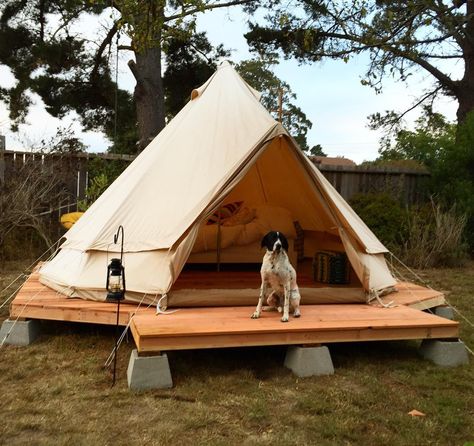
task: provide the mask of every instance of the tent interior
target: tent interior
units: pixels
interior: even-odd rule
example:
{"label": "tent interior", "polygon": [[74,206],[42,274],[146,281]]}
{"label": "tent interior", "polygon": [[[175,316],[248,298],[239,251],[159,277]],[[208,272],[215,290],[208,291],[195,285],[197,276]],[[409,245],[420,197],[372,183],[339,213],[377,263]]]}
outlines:
{"label": "tent interior", "polygon": [[[296,155],[292,140],[284,134],[273,138],[241,179],[233,188],[220,205],[219,210],[235,203],[240,207],[235,216],[210,223],[208,214],[202,222],[191,253],[182,271],[170,291],[166,306],[245,305],[256,304],[260,282],[259,270],[265,250],[261,246],[261,238],[270,230],[283,232],[289,241],[288,255],[298,274],[298,283],[302,296],[302,303],[321,303],[366,302],[366,294],[347,257],[343,254],[345,275],[339,284],[318,280],[318,253],[345,253],[345,249],[338,232],[338,226],[320,190],[315,187],[304,166]],[[214,215],[220,217],[219,211],[215,210]]]}

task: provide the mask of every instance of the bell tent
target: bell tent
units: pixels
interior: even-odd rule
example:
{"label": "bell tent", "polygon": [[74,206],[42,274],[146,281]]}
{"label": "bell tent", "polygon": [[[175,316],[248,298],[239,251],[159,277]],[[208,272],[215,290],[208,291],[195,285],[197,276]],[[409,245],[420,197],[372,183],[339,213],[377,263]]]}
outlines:
{"label": "bell tent", "polygon": [[302,303],[359,302],[390,289],[395,283],[383,256],[388,251],[300,149],[288,133],[259,102],[259,94],[242,79],[228,62],[224,62],[204,85],[192,92],[191,100],[85,213],[64,236],[64,241],[55,257],[40,269],[40,282],[67,296],[98,300],[106,300],[105,281],[108,262],[120,252],[120,246],[113,243],[114,235],[121,224],[124,230],[123,256],[126,271],[127,301],[150,302],[166,295],[168,306],[193,305],[247,305],[255,303],[260,285],[257,274],[252,289],[219,289],[193,290],[194,284],[174,290],[185,265],[203,266],[203,278],[206,264],[237,265],[260,263],[264,252],[260,247],[260,238],[270,230],[282,231],[290,241],[289,257],[299,273],[313,268],[313,279],[321,265],[315,265],[317,253],[334,252],[344,253],[349,270],[347,286],[325,286],[307,281],[301,287]]}

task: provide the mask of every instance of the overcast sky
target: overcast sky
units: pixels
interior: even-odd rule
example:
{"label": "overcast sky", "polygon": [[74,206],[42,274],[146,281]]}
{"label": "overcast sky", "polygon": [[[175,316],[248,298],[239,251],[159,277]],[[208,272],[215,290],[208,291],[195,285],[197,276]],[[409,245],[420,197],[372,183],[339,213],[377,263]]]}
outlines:
{"label": "overcast sky", "polygon": [[[373,89],[361,85],[360,80],[366,66],[367,56],[357,56],[347,63],[340,61],[326,61],[322,63],[300,66],[295,60],[283,60],[275,69],[276,74],[290,85],[297,96],[297,105],[302,109],[313,124],[308,136],[308,145],[321,144],[328,156],[345,156],[359,163],[365,160],[371,160],[377,158],[378,139],[380,135],[367,129],[367,116],[373,113],[393,109],[402,111],[411,105],[415,97],[419,96],[432,79],[423,74],[412,77],[408,86],[387,80],[382,94],[376,94]],[[20,126],[20,131],[17,136],[9,130],[8,113],[4,104],[0,103],[0,133],[7,135],[7,149],[19,149],[54,135],[58,127],[71,124],[91,151],[99,152],[106,150],[109,143],[99,132],[82,132],[73,113],[65,119],[60,120],[53,118],[46,113],[39,97],[34,97],[35,105],[28,116],[28,124]],[[230,58],[234,63],[251,57],[243,35],[246,29],[245,18],[237,9],[225,10],[221,9],[202,15],[198,22],[198,31],[207,31],[210,41],[215,44],[223,43],[226,47],[234,50]],[[120,55],[119,74],[119,86],[133,92],[134,80],[126,64],[133,54],[124,52]],[[455,119],[456,103],[445,98],[436,104],[437,111],[444,113],[451,120]],[[6,66],[0,66],[0,84],[4,86],[11,84],[15,81]],[[94,20],[84,20],[79,26],[94,29]],[[409,125],[417,116],[417,111],[409,115],[408,120]],[[100,21],[105,22],[110,14],[105,14]],[[461,68],[453,66],[453,71]]]}

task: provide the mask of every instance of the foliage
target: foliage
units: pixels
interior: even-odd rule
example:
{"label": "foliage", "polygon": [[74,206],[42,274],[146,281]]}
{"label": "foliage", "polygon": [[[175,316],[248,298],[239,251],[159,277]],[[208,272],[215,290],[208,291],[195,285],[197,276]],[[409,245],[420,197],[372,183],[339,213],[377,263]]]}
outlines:
{"label": "foliage", "polygon": [[319,144],[318,144],[310,148],[309,151],[309,155],[316,156],[321,156],[326,157],[327,155],[323,150],[322,146]]}
{"label": "foliage", "polygon": [[85,152],[86,147],[75,134],[72,128],[72,124],[68,127],[58,127],[56,134],[48,139],[42,139],[38,145],[34,145],[32,149],[43,153],[70,154]]}
{"label": "foliage", "polygon": [[[111,43],[111,36],[102,36],[98,31],[98,38],[104,38],[104,45],[97,44],[97,51],[93,50],[86,35],[74,30],[74,26],[87,15],[99,15],[104,9],[103,2],[85,2],[60,0],[52,1],[32,0],[28,1],[10,0],[0,5],[0,63],[8,66],[16,80],[16,84],[9,88],[0,88],[0,98],[8,105],[13,130],[17,130],[19,124],[24,122],[33,100],[30,93],[37,93],[45,104],[46,111],[55,117],[62,118],[71,111],[76,111],[85,130],[100,130],[105,132],[109,139],[113,139],[115,124],[115,83],[112,79],[111,68],[111,52],[105,53],[105,47]],[[117,127],[123,139],[128,140],[130,132],[134,131],[134,113],[131,95],[122,89],[118,93],[119,110]],[[120,140],[119,151],[123,151],[124,142]]]}
{"label": "foliage", "polygon": [[407,264],[416,268],[439,267],[449,267],[462,265],[466,258],[467,247],[464,241],[463,235],[466,225],[466,216],[459,213],[454,206],[446,210],[432,200],[430,205],[420,205],[409,208],[403,208],[398,201],[386,193],[360,194],[353,197],[350,201],[352,207],[388,249],[403,260]]}
{"label": "foliage", "polygon": [[441,266],[454,267],[462,265],[466,260],[467,247],[463,240],[463,234],[466,224],[466,216],[459,214],[454,206],[446,211],[442,209],[440,205],[432,202],[430,206],[412,209],[407,213],[406,228],[406,235],[400,250],[400,254],[404,260],[414,267],[419,268],[437,267]]}
{"label": "foliage", "polygon": [[361,167],[375,167],[397,169],[406,169],[423,172],[427,172],[427,168],[422,164],[418,161],[409,159],[384,159],[380,157],[375,160],[365,161],[360,164]]}
{"label": "foliage", "polygon": [[[260,52],[265,51],[271,53],[280,48],[287,57],[294,57],[301,62],[317,62],[325,58],[348,60],[352,57],[364,52],[368,53],[370,60],[362,84],[371,86],[380,92],[385,77],[405,81],[418,70],[424,70],[435,82],[431,90],[424,93],[414,105],[433,99],[440,93],[456,98],[459,102],[458,119],[463,121],[468,111],[474,107],[473,88],[468,79],[472,79],[472,62],[474,7],[473,3],[464,1],[446,2],[434,0],[389,1],[367,0],[350,1],[310,0],[299,0],[294,2],[280,2],[279,7],[274,6],[263,24],[252,24],[250,32],[246,36],[253,48]],[[458,80],[451,73],[452,63],[442,64],[447,60],[464,62],[464,72]]]}
{"label": "foliage", "polygon": [[455,202],[458,213],[467,217],[466,234],[471,252],[474,253],[474,150],[474,113],[469,113],[464,122],[457,126],[447,121],[441,114],[431,113],[429,109],[425,109],[423,115],[417,120],[415,130],[407,130],[400,125],[394,128],[391,124],[382,118],[372,119],[371,128],[382,128],[388,130],[381,143],[379,163],[394,160],[412,160],[425,166],[431,174],[431,178],[429,186],[430,193],[435,195],[440,203],[449,208]]}
{"label": "foliage", "polygon": [[107,188],[110,184],[109,180],[106,174],[103,173],[93,177],[86,189],[86,200],[80,200],[78,204],[78,211],[86,211],[90,206]]}
{"label": "foliage", "polygon": [[453,145],[455,141],[456,125],[447,121],[445,117],[439,113],[434,113],[430,108],[425,107],[421,116],[416,120],[414,130],[403,129],[401,121],[393,128],[391,119],[377,114],[370,116],[369,128],[374,129],[382,129],[386,132],[384,137],[382,137],[379,151],[381,160],[414,160],[425,166],[430,170],[434,169],[439,161],[443,156]]}
{"label": "foliage", "polygon": [[406,234],[406,211],[401,207],[400,202],[387,193],[370,193],[368,194],[356,194],[351,198],[350,203],[355,212],[359,215],[380,240],[391,250],[395,250],[402,244]]}
{"label": "foliage", "polygon": [[272,67],[278,64],[278,60],[275,55],[271,55],[265,58],[259,58],[243,61],[236,66],[236,69],[247,82],[262,93],[261,101],[265,108],[271,112],[278,120],[279,95],[281,95],[282,109],[282,124],[295,139],[302,150],[308,150],[306,135],[312,124],[301,109],[292,102],[296,99],[296,95],[291,89],[290,85],[278,78],[273,72]]}
{"label": "foliage", "polygon": [[129,165],[129,161],[117,160],[106,160],[98,157],[88,161],[88,165],[89,183],[85,192],[86,198],[78,202],[78,208],[81,212],[87,210],[124,170]]}
{"label": "foliage", "polygon": [[[100,0],[89,0],[85,2],[73,0],[5,0],[0,7],[0,63],[9,67],[17,82],[11,87],[0,86],[0,100],[4,101],[9,109],[13,130],[17,130],[19,124],[24,122],[33,100],[31,93],[39,94],[49,114],[61,118],[71,111],[76,111],[85,130],[102,130],[114,144],[113,151],[121,153],[136,153],[137,130],[143,133],[148,125],[152,127],[152,137],[164,126],[164,94],[161,84],[161,48],[165,49],[171,41],[184,32],[191,37],[195,32],[197,15],[211,9],[246,4],[249,10],[256,7],[248,0],[215,1],[207,0],[154,0],[144,3],[137,0],[122,0],[111,2]],[[129,66],[138,83],[133,96],[126,91],[118,89],[113,76],[116,50],[132,51],[138,61],[129,60]],[[110,23],[101,22],[93,33],[88,29],[78,29],[77,25],[83,19],[99,16],[106,11],[110,12]],[[131,45],[120,45],[117,37],[121,31],[131,39]],[[148,97],[154,97],[151,103],[152,111],[139,106]],[[159,124],[145,118],[156,115]],[[149,79],[151,73],[158,73],[155,79]],[[141,143],[145,140],[140,134]],[[118,109],[115,114],[116,102]]]}

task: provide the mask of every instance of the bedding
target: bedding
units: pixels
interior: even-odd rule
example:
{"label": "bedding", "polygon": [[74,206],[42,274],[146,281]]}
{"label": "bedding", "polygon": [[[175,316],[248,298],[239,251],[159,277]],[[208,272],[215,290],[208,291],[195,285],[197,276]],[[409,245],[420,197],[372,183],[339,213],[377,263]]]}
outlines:
{"label": "bedding", "polygon": [[[267,205],[263,205],[255,208],[255,217],[246,224],[220,225],[220,249],[224,249],[233,246],[242,246],[251,244],[259,241],[265,234],[271,230],[277,230],[283,233],[290,239],[294,239],[296,235],[292,217],[290,212],[285,208]],[[217,249],[218,232],[219,228],[217,224],[208,225],[206,221],[200,228],[192,253],[209,251]],[[246,215],[244,221],[248,221],[249,215],[254,215],[250,210]]]}
{"label": "bedding", "polygon": [[221,223],[227,219],[237,214],[242,206],[243,201],[236,202],[228,203],[218,208],[209,218],[206,225],[212,225],[217,223],[221,220]]}

